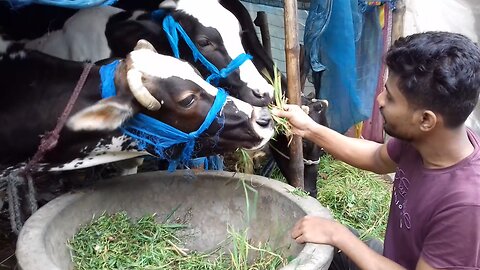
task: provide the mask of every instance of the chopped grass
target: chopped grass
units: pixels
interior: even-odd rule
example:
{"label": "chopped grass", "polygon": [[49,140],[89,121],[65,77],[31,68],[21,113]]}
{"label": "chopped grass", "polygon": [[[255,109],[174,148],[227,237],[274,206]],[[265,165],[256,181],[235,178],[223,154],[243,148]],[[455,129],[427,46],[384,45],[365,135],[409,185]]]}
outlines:
{"label": "chopped grass", "polygon": [[[163,223],[156,223],[155,214],[143,216],[135,222],[125,212],[121,212],[109,215],[103,214],[89,224],[82,227],[67,243],[70,249],[71,257],[74,264],[74,269],[81,270],[106,269],[157,269],[192,270],[273,270],[286,265],[292,258],[285,258],[282,253],[285,247],[274,249],[266,242],[254,243],[248,236],[248,229],[237,231],[230,227],[227,230],[227,239],[211,252],[203,253],[189,250],[183,247],[182,240],[176,235],[179,231],[189,227],[184,224],[167,224],[178,207],[165,216]],[[258,191],[242,179],[240,182],[245,196],[246,216],[244,217],[247,224],[250,224],[251,219],[255,216],[258,202]],[[249,158],[247,151],[239,151],[243,153]]]}
{"label": "chopped grass", "polygon": [[109,269],[167,269],[190,270],[245,270],[250,269],[265,270],[276,269],[287,264],[287,260],[265,243],[254,246],[248,238],[247,230],[241,231],[229,230],[229,239],[224,243],[232,242],[233,247],[229,254],[220,251],[220,247],[215,251],[208,253],[191,252],[182,247],[182,242],[176,235],[178,231],[187,227],[182,224],[160,224],[155,221],[155,215],[147,215],[134,222],[124,211],[110,215],[104,214],[90,224],[81,228],[68,243],[76,270]]}
{"label": "chopped grass", "polygon": [[380,176],[373,173],[355,168],[343,162],[336,160],[329,155],[324,155],[321,159],[319,173],[320,180],[317,183],[318,193],[317,198],[321,204],[329,208],[337,221],[343,224],[357,229],[360,233],[360,238],[374,237],[383,240],[385,232],[391,195],[391,184],[381,178]]}

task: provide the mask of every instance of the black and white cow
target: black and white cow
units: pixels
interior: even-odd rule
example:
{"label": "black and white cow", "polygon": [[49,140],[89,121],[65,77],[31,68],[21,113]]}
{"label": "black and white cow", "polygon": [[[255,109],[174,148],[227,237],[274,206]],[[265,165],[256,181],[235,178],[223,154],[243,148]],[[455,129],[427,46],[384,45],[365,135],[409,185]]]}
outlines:
{"label": "black and white cow", "polygon": [[[140,148],[139,140],[126,135],[135,121],[140,121],[137,116],[142,115],[151,120],[159,121],[185,133],[190,133],[199,129],[212,106],[221,96],[219,90],[204,81],[188,63],[174,58],[156,53],[149,42],[141,40],[133,51],[111,71],[114,75],[106,78],[98,73],[102,66],[93,66],[91,70],[62,132],[56,147],[47,154],[38,170],[47,171],[72,170],[147,155],[158,155],[158,149],[155,144],[147,144]],[[84,63],[59,59],[39,52],[24,50],[20,50],[13,53],[0,55],[0,68],[1,93],[0,104],[0,140],[2,144],[0,151],[0,165],[9,166],[25,161],[35,153],[42,134],[53,129],[66,104],[83,69]],[[195,141],[194,153],[200,155],[233,151],[238,147],[256,149],[265,145],[273,135],[273,128],[270,115],[266,107],[255,107],[228,95],[214,115],[215,119]],[[115,86],[116,95],[102,99],[102,87],[111,83]],[[172,147],[183,148],[187,143]]]}
{"label": "black and white cow", "polygon": [[[119,0],[119,7],[131,9],[143,8],[149,11],[155,10],[159,3],[166,3],[174,16],[186,29],[198,47],[212,63],[217,63],[215,59],[220,59],[219,68],[226,66],[235,57],[242,52],[246,52],[252,55],[254,64],[258,70],[267,70],[269,74],[273,76],[274,63],[262,47],[255,32],[253,24],[248,12],[239,0],[207,0],[203,1],[189,0],[170,1],[156,0],[137,1]],[[158,22],[152,21],[150,16],[136,12],[128,11],[120,11],[113,8],[99,8],[79,12],[66,23],[61,31],[52,31],[49,36],[59,35],[72,40],[63,52],[84,54],[83,59],[89,54],[101,53],[101,55],[91,59],[99,59],[107,56],[111,49],[113,54],[125,55],[138,38],[145,38],[152,42],[163,53],[172,54],[171,50],[162,30],[158,26]],[[318,165],[318,159],[323,152],[315,145],[304,141],[305,175],[306,190],[314,197],[316,193],[316,184]],[[234,81],[228,84],[223,82],[230,93],[252,104],[264,104],[268,95],[263,93],[270,93],[271,88],[264,92],[256,91],[251,91],[244,87],[243,81],[239,84]],[[293,178],[288,167],[288,150],[285,138],[281,134],[279,139],[271,141],[272,147],[280,151],[272,151],[280,169],[290,184]],[[326,124],[325,115],[326,103],[313,100],[308,100],[302,97],[302,103],[310,106],[310,116],[322,124]],[[265,80],[258,80],[258,73],[252,72],[248,65],[249,72],[243,74],[255,74],[251,76],[244,75],[241,79],[249,82],[260,81],[262,85]],[[181,55],[190,61],[194,62],[185,45],[181,43]],[[58,27],[57,20],[61,20],[63,14],[56,14],[56,20],[52,22],[52,27]],[[52,45],[52,51],[62,52],[61,48]],[[235,71],[229,78],[238,80],[238,75]],[[33,47],[38,46],[38,40],[28,43]],[[246,62],[238,72],[242,73],[247,67]],[[232,49],[226,54],[227,48],[236,48],[232,54]],[[19,20],[16,25],[21,25],[26,22]],[[206,75],[205,68],[200,65],[200,69]],[[286,86],[284,77],[281,85]],[[104,46],[105,42],[109,44],[108,48]],[[96,42],[90,40],[95,36]],[[47,14],[50,19],[53,14]],[[44,36],[39,40],[44,42]],[[241,42],[243,48],[238,47]],[[2,46],[0,40],[0,51]],[[55,37],[54,41],[59,42]]]}
{"label": "black and white cow", "polygon": [[[175,55],[171,44],[163,28],[163,17],[153,16],[151,12],[139,11],[126,11],[113,7],[96,7],[80,10],[66,20],[61,29],[46,32],[43,36],[28,40],[24,39],[16,42],[11,41],[7,44],[9,35],[3,35],[3,45],[0,44],[0,50],[6,50],[12,43],[16,44],[23,43],[26,48],[38,50],[51,55],[66,59],[78,61],[96,61],[113,56],[118,57],[125,57],[133,48],[139,39],[149,40],[160,54]],[[160,7],[183,28],[197,49],[213,66],[220,71],[225,68],[234,60],[245,53],[240,38],[240,26],[234,15],[223,7],[217,0],[175,0],[160,1]],[[273,95],[273,89],[257,70],[250,59],[246,60],[230,73],[223,74],[226,78],[220,78],[217,85],[227,90],[231,95],[256,106],[265,106],[270,103]],[[198,69],[205,79],[212,73],[202,61],[198,61],[190,49],[180,36],[180,40],[178,44],[179,56],[191,63]],[[24,18],[35,23],[36,18]],[[67,9],[66,13],[70,15],[71,11]],[[63,16],[57,15],[62,20]]]}
{"label": "black and white cow", "polygon": [[[273,61],[264,49],[259,40],[257,35],[251,18],[245,6],[238,0],[220,0],[222,6],[233,13],[238,20],[241,26],[241,34],[243,47],[247,53],[253,56],[253,62],[258,70],[266,70],[270,77],[273,78],[275,66]],[[316,197],[317,191],[316,185],[318,174],[319,159],[324,153],[321,148],[309,141],[303,139],[304,173],[304,179],[305,189],[311,196]],[[281,172],[285,177],[288,183],[292,183],[294,179],[293,171],[289,167],[289,160],[288,139],[282,134],[278,134],[276,139],[270,141],[271,152]],[[327,126],[326,112],[328,105],[327,101],[308,98],[302,93],[301,100],[302,105],[308,107],[308,113],[310,117],[320,124]],[[286,94],[286,78],[282,75],[282,92]]]}

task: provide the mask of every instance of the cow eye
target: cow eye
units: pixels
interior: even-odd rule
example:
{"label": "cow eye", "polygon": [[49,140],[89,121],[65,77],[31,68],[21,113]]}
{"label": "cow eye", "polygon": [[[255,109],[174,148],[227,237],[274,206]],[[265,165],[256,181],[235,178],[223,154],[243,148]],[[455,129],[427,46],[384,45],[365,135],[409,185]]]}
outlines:
{"label": "cow eye", "polygon": [[209,39],[205,38],[200,38],[202,39],[198,39],[197,42],[198,46],[203,47],[205,47],[213,45],[213,44]]}
{"label": "cow eye", "polygon": [[188,108],[192,106],[195,101],[195,95],[192,94],[192,95],[187,96],[187,97],[180,101],[179,100],[179,104],[183,107]]}

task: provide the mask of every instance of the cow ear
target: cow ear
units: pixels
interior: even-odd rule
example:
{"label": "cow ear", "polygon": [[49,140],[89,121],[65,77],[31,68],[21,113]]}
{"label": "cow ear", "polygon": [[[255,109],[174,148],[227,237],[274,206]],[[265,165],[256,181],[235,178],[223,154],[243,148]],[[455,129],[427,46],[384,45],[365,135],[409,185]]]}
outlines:
{"label": "cow ear", "polygon": [[71,116],[66,123],[67,127],[74,131],[112,131],[118,128],[126,121],[132,117],[134,113],[134,109],[132,108],[131,103],[119,102],[119,100],[114,97],[102,100],[93,105],[83,109]]}

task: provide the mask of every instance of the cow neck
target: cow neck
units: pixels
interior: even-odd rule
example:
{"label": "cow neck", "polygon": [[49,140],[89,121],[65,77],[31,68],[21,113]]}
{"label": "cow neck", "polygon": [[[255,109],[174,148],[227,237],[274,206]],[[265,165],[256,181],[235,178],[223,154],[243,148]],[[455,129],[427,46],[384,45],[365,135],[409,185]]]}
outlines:
{"label": "cow neck", "polygon": [[193,55],[194,61],[199,61],[212,73],[206,79],[206,81],[217,86],[220,79],[225,78],[230,74],[237,69],[246,61],[252,59],[251,55],[244,53],[240,54],[234,59],[224,68],[220,70],[204,57],[198,49],[180,24],[169,14],[165,14],[166,10],[160,9],[151,13],[154,20],[162,22],[163,29],[167,37],[174,55],[176,58],[180,58],[180,54],[178,45],[180,36],[183,39],[190,49]]}
{"label": "cow neck", "polygon": [[[140,113],[136,114],[121,127],[122,132],[135,140],[138,146],[139,150],[144,150],[148,147],[152,147],[158,156],[169,161],[169,171],[173,171],[179,163],[184,164],[192,158],[196,139],[209,128],[215,119],[222,125],[224,119],[216,116],[223,107],[228,96],[225,90],[219,88],[213,104],[203,122],[197,130],[189,133],[186,133],[176,128],[144,114]],[[101,79],[101,91],[102,98],[107,98],[116,95],[116,90],[114,82],[115,78],[114,74],[120,61],[116,60],[109,64],[102,66],[99,71]],[[182,143],[185,144],[182,154],[178,157],[171,157],[166,153],[166,149]]]}

